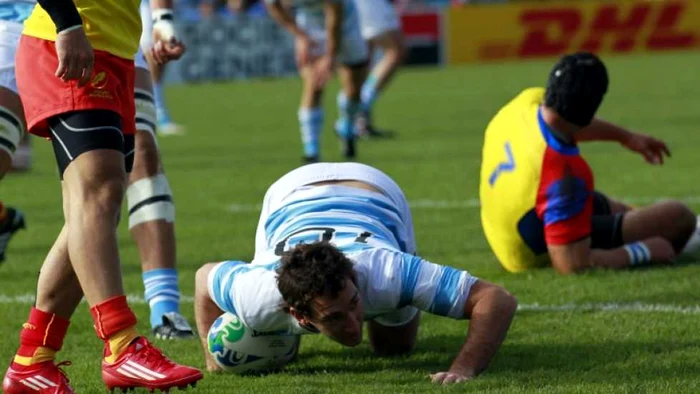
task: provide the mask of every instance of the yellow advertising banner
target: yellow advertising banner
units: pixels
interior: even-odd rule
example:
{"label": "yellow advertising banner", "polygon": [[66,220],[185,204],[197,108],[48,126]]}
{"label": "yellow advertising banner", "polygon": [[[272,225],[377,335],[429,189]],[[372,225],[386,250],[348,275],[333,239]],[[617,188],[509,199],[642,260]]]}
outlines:
{"label": "yellow advertising banner", "polygon": [[447,11],[446,46],[447,61],[452,64],[459,63],[549,57],[575,51],[589,51],[599,53],[626,53],[690,49],[700,47],[700,0],[626,0],[612,1],[588,0],[573,2],[561,1],[494,5],[467,5],[460,7],[453,7]]}

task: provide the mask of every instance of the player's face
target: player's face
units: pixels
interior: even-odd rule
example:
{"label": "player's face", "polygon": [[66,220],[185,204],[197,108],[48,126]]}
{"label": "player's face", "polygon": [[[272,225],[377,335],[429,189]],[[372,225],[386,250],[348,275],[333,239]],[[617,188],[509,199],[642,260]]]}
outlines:
{"label": "player's face", "polygon": [[357,346],[362,340],[362,335],[364,315],[364,311],[360,295],[355,285],[350,279],[346,279],[345,288],[334,298],[327,296],[317,297],[314,301],[314,316],[310,321],[320,332],[337,342],[350,347]]}

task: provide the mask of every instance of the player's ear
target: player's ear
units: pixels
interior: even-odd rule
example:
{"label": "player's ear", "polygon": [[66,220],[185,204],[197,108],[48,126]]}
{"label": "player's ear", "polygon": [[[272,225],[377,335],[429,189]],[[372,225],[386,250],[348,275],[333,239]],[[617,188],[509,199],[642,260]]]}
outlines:
{"label": "player's ear", "polygon": [[293,307],[289,307],[289,314],[293,317],[302,325],[309,325],[311,324],[309,320],[306,316],[302,314]]}

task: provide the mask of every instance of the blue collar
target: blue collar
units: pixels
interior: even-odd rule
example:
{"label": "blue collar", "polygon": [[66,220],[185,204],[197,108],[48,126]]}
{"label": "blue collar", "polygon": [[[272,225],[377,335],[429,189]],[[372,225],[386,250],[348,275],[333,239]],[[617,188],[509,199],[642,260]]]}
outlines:
{"label": "blue collar", "polygon": [[546,123],[542,115],[542,111],[540,106],[537,112],[539,127],[544,139],[549,147],[550,147],[559,153],[565,155],[579,155],[579,150],[577,145],[573,144],[569,144],[557,138],[550,128]]}

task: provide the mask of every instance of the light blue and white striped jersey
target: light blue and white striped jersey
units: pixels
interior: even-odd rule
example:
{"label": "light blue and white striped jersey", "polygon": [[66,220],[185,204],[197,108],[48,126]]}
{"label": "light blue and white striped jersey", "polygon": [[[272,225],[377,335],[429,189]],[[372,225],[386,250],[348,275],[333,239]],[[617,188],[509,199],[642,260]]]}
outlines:
{"label": "light blue and white striped jersey", "polygon": [[[464,306],[471,287],[478,280],[467,272],[429,262],[419,257],[395,250],[367,245],[345,255],[354,262],[358,289],[363,301],[366,320],[394,314],[400,309],[409,306],[434,314],[459,319],[464,318]],[[258,331],[281,331],[299,334],[310,333],[300,326],[295,318],[282,310],[283,300],[277,288],[275,269],[279,266],[279,257],[271,253],[268,262],[259,261],[249,264],[239,261],[229,261],[218,264],[210,273],[208,282],[209,294],[221,310],[235,314],[249,327]]]}
{"label": "light blue and white striped jersey", "polygon": [[331,241],[347,254],[367,244],[374,246],[391,248],[405,252],[412,252],[406,248],[411,242],[412,235],[403,223],[402,213],[390,199],[384,195],[376,192],[340,185],[326,185],[324,186],[301,186],[282,201],[279,207],[269,214],[264,224],[267,248],[274,248],[278,253],[302,242],[309,243],[316,241]]}
{"label": "light blue and white striped jersey", "polygon": [[0,20],[19,23],[23,23],[30,15],[36,3],[36,0],[0,0]]}

